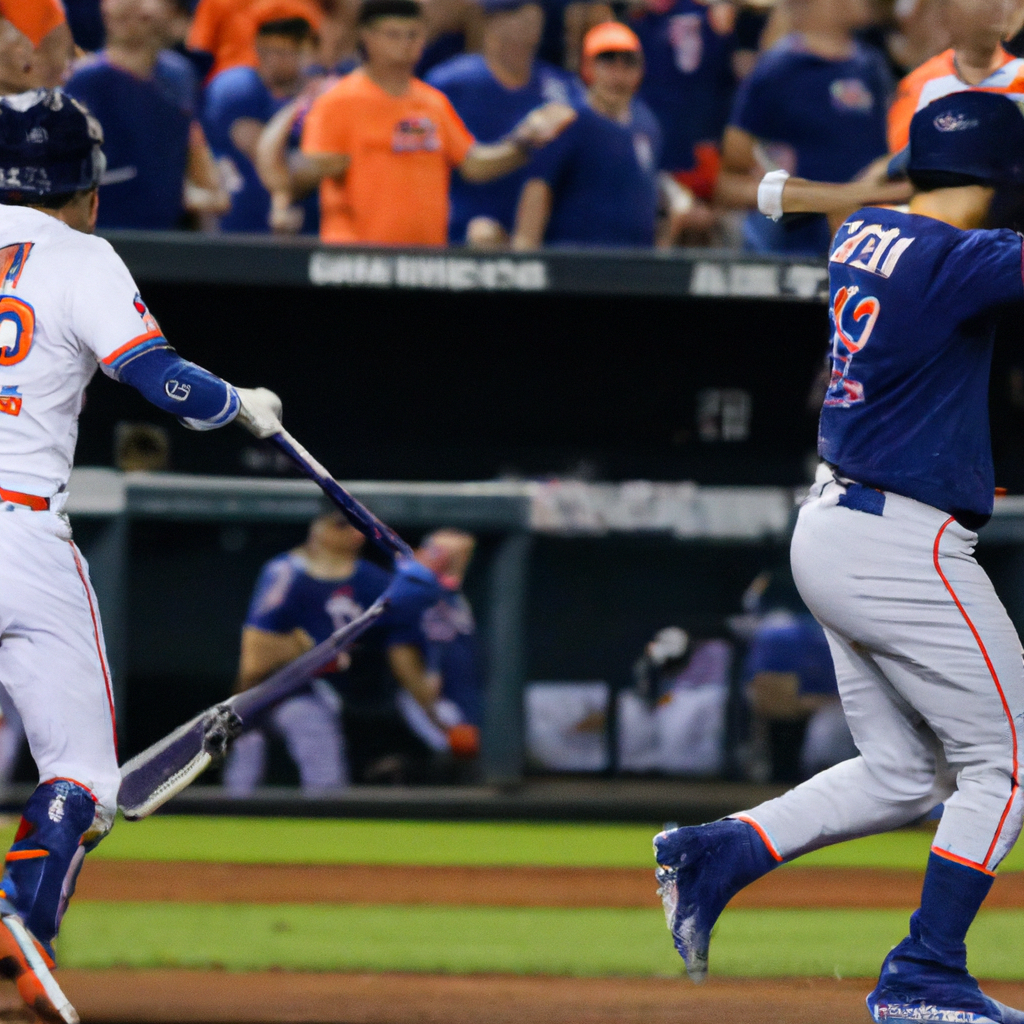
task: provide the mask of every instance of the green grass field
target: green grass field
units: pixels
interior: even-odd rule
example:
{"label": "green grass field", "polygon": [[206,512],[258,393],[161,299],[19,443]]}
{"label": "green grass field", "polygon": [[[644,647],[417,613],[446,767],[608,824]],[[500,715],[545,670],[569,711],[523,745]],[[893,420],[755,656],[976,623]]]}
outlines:
{"label": "green grass field", "polygon": [[[441,823],[436,822],[159,816],[135,823],[122,821],[91,857],[102,859],[189,860],[210,862],[335,864],[362,863],[431,865],[525,865],[634,867],[653,869],[652,838],[661,826],[479,822]],[[932,836],[927,830],[905,830],[848,842],[804,856],[797,864],[807,866],[866,867],[923,870]],[[1024,844],[1018,845],[1003,862],[1002,871],[1024,871]],[[0,832],[0,843],[10,843],[16,826],[10,824]]]}
{"label": "green grass field", "polygon": [[[574,975],[677,975],[682,971],[659,910],[523,909],[468,907],[99,903],[76,901],[64,924],[58,954],[66,967],[177,966],[198,968],[487,972]],[[110,860],[182,860],[256,863],[601,866],[652,868],[651,839],[658,826],[206,818],[160,816],[138,823],[122,822],[92,856]],[[723,914],[712,949],[712,971],[733,976],[872,976],[886,953],[906,932],[907,912],[879,910],[736,910]],[[803,858],[799,864],[922,870],[932,837],[926,830],[909,830],[851,842]],[[983,911],[969,938],[971,969],[987,978],[1024,979],[1024,958],[1017,952],[1024,925],[1023,911]],[[1011,853],[1003,870],[1024,870],[1024,847]]]}

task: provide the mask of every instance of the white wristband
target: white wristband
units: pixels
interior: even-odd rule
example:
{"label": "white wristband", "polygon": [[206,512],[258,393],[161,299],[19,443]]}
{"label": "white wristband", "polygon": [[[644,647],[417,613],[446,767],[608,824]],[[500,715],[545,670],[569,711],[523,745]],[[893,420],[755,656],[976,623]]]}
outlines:
{"label": "white wristband", "polygon": [[758,188],[758,208],[760,212],[775,221],[779,221],[783,217],[782,196],[786,181],[790,176],[786,170],[775,170],[766,174],[761,181]]}

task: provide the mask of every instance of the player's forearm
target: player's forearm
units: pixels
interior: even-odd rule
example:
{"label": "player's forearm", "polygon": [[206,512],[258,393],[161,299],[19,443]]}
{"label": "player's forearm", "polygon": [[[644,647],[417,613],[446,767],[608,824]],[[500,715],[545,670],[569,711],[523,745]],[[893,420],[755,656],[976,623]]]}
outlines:
{"label": "player's forearm", "polygon": [[430,714],[438,697],[437,677],[428,672],[420,650],[412,644],[398,644],[388,648],[388,659],[391,670],[399,684]]}
{"label": "player's forearm", "polygon": [[523,146],[508,140],[490,144],[476,143],[458,169],[464,180],[474,183],[483,183],[505,175],[523,166],[529,158],[529,154]]}
{"label": "player's forearm", "polygon": [[836,184],[815,182],[805,179],[791,177],[786,179],[782,195],[782,209],[784,213],[809,213],[836,214],[851,213],[863,206],[900,204],[909,200],[913,192],[912,186],[907,182],[856,181]]}
{"label": "player's forearm", "polygon": [[726,208],[743,210],[756,209],[760,176],[752,173],[741,172],[723,168],[719,176],[715,193],[715,204]]}
{"label": "player's forearm", "polygon": [[134,387],[150,402],[160,408],[181,418],[187,425],[202,429],[211,429],[225,425],[234,419],[239,409],[239,396],[231,385],[200,367],[183,359],[161,338],[155,338],[153,346],[134,356],[121,366],[113,366],[111,372],[115,378]]}

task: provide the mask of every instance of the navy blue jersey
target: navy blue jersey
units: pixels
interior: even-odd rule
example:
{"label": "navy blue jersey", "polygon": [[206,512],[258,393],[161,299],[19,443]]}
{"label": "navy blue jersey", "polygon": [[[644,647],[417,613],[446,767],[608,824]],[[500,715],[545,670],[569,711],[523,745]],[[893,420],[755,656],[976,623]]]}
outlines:
{"label": "navy blue jersey", "polygon": [[420,635],[418,645],[423,650],[428,668],[442,676],[442,695],[458,705],[468,723],[478,726],[482,725],[482,684],[475,621],[471,607],[460,591],[445,591],[440,601],[422,613],[419,624]]}
{"label": "navy blue jersey", "polygon": [[877,208],[859,210],[838,231],[829,262],[832,328],[831,379],[819,422],[819,454],[843,476],[875,488],[895,492],[955,515],[969,525],[977,525],[992,513],[994,482],[988,419],[989,376],[996,316],[1001,306],[1024,300],[1022,237],[1010,231],[964,231],[930,218]]}
{"label": "navy blue jersey", "polygon": [[729,115],[729,109],[736,83],[731,68],[731,57],[736,45],[732,19],[721,21],[719,14],[735,10],[728,4],[710,5],[693,0],[676,0],[664,13],[649,11],[629,23],[643,44],[645,72],[639,93],[658,119],[663,132],[664,144],[660,166],[670,171],[689,170],[694,167],[694,144],[703,141],[719,141]]}
{"label": "navy blue jersey", "polygon": [[[529,84],[517,90],[506,89],[493,75],[480,54],[463,54],[435,67],[426,78],[427,82],[444,93],[475,138],[482,143],[498,142],[534,108],[546,102],[555,101],[569,103],[582,98],[569,75],[542,62],[535,62]],[[513,228],[517,203],[523,183],[531,176],[529,165],[493,181],[481,184],[467,183],[458,173],[452,176],[450,190],[450,240],[458,244],[465,241],[467,224],[475,216],[485,216],[498,220],[510,233]]]}
{"label": "navy blue jersey", "polygon": [[[386,588],[391,579],[388,572],[364,560],[358,560],[353,574],[346,579],[320,579],[307,574],[303,556],[288,552],[268,562],[262,570],[254,592],[245,625],[269,632],[289,633],[298,628],[304,629],[317,644],[367,609]],[[324,673],[324,677],[334,684],[351,707],[381,707],[393,701],[396,684],[386,668],[385,650],[394,640],[387,619],[366,631],[350,650],[352,665],[345,673]],[[398,638],[405,642],[407,633]]]}
{"label": "navy blue jersey", "polygon": [[203,123],[212,152],[223,170],[231,194],[232,206],[230,211],[221,218],[220,225],[224,231],[267,232],[271,198],[259,179],[252,161],[231,142],[230,126],[240,118],[252,119],[265,124],[287,101],[275,99],[254,68],[239,66],[224,70],[214,77],[206,88]]}
{"label": "navy blue jersey", "polygon": [[544,241],[550,244],[596,246],[650,247],[654,242],[658,200],[657,172],[662,138],[656,118],[641,100],[633,100],[629,125],[620,124],[583,105],[576,120],[554,141],[536,155],[529,176],[547,181],[553,192],[553,208]]}
{"label": "navy blue jersey", "polygon": [[823,629],[810,614],[795,615],[783,613],[770,615],[756,630],[744,665],[744,677],[747,681],[760,672],[795,673],[799,678],[799,693],[828,695],[838,693],[833,661]]}
{"label": "navy blue jersey", "polygon": [[199,85],[190,62],[175,52],[161,51],[152,75],[144,80],[108,62],[102,53],[77,67],[64,89],[87,106],[102,124],[107,168],[100,185],[98,228],[172,229],[178,227],[183,211],[183,190],[188,157],[190,128],[198,107]]}
{"label": "navy blue jersey", "polygon": [[[764,54],[751,75],[739,86],[730,123],[758,138],[773,162],[795,175],[823,182],[848,181],[887,151],[886,116],[893,83],[883,58],[877,51],[857,44],[848,60],[830,60],[805,51],[799,36],[788,36]],[[747,217],[745,234],[748,246],[754,250],[824,255],[828,250],[830,235],[825,217],[803,218],[796,222],[774,222],[754,212]]]}

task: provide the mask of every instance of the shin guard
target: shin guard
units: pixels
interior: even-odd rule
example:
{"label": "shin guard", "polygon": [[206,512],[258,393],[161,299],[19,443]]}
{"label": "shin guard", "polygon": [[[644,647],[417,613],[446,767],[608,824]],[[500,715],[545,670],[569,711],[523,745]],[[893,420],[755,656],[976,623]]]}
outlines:
{"label": "shin guard", "polygon": [[112,826],[112,814],[99,807],[93,795],[84,787],[70,779],[56,779],[39,785],[28,801],[13,845],[6,858],[1,886],[3,899],[21,918],[32,933],[52,955],[51,943],[57,932],[86,853],[95,847]]}

